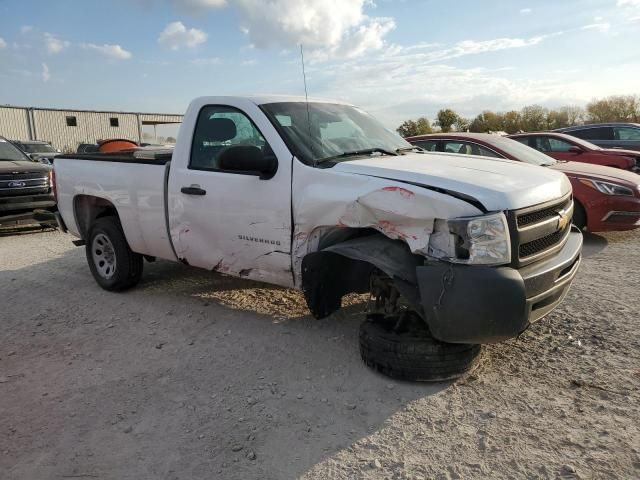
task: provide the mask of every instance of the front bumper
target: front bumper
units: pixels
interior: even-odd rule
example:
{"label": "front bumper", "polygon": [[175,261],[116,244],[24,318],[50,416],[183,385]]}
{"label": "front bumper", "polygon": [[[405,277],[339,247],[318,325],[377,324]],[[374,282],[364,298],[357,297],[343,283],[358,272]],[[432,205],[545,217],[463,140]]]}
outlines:
{"label": "front bumper", "polygon": [[417,267],[416,271],[422,306],[432,335],[440,341],[454,343],[493,343],[516,337],[531,324],[551,312],[565,297],[578,270],[581,257],[582,236],[577,228],[573,227],[561,251],[546,259],[539,261],[517,270],[510,267],[492,267],[470,266],[441,263]]}
{"label": "front bumper", "polygon": [[601,201],[588,203],[586,207],[587,211],[588,220],[587,224],[589,231],[594,232],[631,230],[640,227],[640,198],[628,196],[611,196]]}

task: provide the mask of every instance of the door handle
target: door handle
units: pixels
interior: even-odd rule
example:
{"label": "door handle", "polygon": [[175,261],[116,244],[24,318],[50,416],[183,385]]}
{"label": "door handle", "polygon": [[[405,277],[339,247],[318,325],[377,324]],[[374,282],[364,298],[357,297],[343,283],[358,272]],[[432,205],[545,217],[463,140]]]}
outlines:
{"label": "door handle", "polygon": [[191,186],[187,187],[182,187],[180,192],[187,195],[191,195],[202,196],[206,195],[206,190],[203,189],[197,186]]}

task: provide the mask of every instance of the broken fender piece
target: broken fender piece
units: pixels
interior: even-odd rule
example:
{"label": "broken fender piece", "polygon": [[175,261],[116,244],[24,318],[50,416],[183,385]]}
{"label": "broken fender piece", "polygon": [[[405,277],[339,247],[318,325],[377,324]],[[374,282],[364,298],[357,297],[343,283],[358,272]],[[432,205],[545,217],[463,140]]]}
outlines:
{"label": "broken fender piece", "polygon": [[397,277],[409,283],[416,284],[416,267],[423,264],[424,258],[411,253],[405,244],[399,241],[395,241],[379,234],[352,239],[326,248],[322,252],[333,252],[354,260],[361,260],[373,265],[392,278]]}

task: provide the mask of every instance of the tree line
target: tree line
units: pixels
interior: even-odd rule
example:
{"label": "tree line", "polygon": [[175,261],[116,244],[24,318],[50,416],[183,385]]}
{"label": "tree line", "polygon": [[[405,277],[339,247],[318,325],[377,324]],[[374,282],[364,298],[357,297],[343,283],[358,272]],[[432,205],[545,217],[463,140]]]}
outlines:
{"label": "tree line", "polygon": [[518,111],[494,112],[487,109],[472,119],[464,118],[451,109],[441,109],[432,123],[425,117],[421,117],[416,120],[405,120],[396,130],[403,137],[432,133],[436,129],[443,132],[458,131],[467,131],[481,133],[503,131],[509,133],[550,130],[587,123],[620,122],[640,122],[640,95],[635,95],[617,96],[595,99],[588,103],[585,107],[569,105],[554,109],[550,109],[537,105],[526,106]]}

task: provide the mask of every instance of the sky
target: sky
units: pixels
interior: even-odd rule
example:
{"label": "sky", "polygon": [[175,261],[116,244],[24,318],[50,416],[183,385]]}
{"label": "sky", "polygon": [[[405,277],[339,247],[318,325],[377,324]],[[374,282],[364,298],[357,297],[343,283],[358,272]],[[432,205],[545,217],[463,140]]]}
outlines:
{"label": "sky", "polygon": [[304,95],[299,45],[303,45],[308,89],[310,96],[335,98],[356,104],[377,116],[389,127],[395,128],[404,120],[425,115],[432,120],[440,108],[450,108],[470,118],[487,109],[501,111],[536,104],[551,107],[570,104],[583,105],[593,98],[617,94],[640,94],[640,0],[458,0],[454,2],[425,0],[0,0],[0,104],[89,109],[183,113],[192,98],[205,95],[282,94]]}

